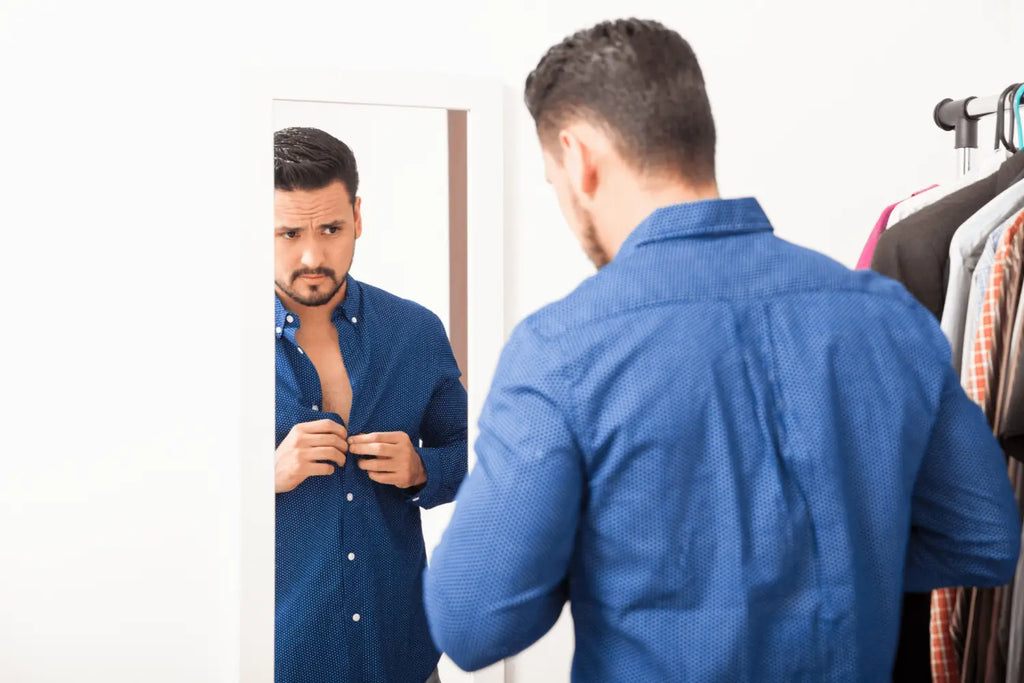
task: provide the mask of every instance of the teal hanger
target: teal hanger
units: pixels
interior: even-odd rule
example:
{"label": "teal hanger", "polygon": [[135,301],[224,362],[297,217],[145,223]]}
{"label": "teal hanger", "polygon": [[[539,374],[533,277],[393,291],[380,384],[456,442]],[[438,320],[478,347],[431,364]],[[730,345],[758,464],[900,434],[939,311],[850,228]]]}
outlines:
{"label": "teal hanger", "polygon": [[1024,150],[1024,125],[1022,125],[1022,116],[1020,110],[1021,103],[1024,96],[1024,83],[1017,90],[1014,99],[1014,104],[1012,114],[1016,120],[1017,128],[1018,150]]}

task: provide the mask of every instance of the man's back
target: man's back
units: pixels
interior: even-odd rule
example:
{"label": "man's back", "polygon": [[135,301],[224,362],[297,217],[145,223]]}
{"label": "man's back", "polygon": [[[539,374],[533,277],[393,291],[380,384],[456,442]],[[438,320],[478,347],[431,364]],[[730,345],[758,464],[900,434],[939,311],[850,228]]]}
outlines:
{"label": "man's back", "polygon": [[[434,638],[459,664],[474,666],[517,652],[545,632],[569,598],[576,626],[575,680],[882,680],[888,677],[896,642],[901,592],[952,584],[996,584],[1012,576],[1020,529],[1001,454],[980,412],[960,391],[939,326],[898,284],[872,273],[853,272],[822,256],[777,239],[755,200],[701,202],[660,209],[632,233],[613,262],[564,300],[537,313],[517,329],[504,355],[480,423],[479,463],[460,492],[456,515],[427,576],[428,613]],[[458,622],[470,613],[482,615],[469,633]]]}

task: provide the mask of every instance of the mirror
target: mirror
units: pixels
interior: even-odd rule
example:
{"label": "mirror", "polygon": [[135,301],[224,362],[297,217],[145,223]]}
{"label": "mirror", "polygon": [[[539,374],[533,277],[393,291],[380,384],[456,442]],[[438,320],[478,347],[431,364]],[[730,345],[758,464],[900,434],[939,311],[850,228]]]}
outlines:
{"label": "mirror", "polygon": [[294,683],[331,680],[434,681],[473,680],[434,649],[422,605],[421,577],[429,551],[438,543],[450,513],[448,507],[467,470],[466,112],[442,109],[302,101],[274,102],[274,255],[276,371],[275,430],[275,681]]}
{"label": "mirror", "polygon": [[[445,683],[498,683],[504,679],[504,662],[468,674],[434,651],[421,614],[422,569],[447,524],[459,471],[475,466],[470,448],[465,459],[439,457],[460,427],[467,447],[475,438],[478,417],[504,342],[502,92],[497,80],[424,74],[364,73],[324,68],[253,67],[245,69],[242,89],[241,210],[242,307],[240,516],[238,653],[242,680],[248,683],[337,680],[424,681],[436,672]],[[343,145],[359,173],[353,198],[344,181],[314,182],[299,173],[290,189],[275,191],[276,155],[300,159],[311,134],[337,153]],[[278,487],[277,456],[297,424],[326,424],[303,441],[313,470]],[[401,469],[412,487],[371,480],[371,469],[394,475],[400,468],[363,468],[358,463],[383,464],[368,455],[412,450],[420,456],[428,481],[414,468]],[[405,443],[384,439],[358,441],[363,435],[404,432]],[[278,154],[270,140],[284,128],[317,129],[283,136]]]}

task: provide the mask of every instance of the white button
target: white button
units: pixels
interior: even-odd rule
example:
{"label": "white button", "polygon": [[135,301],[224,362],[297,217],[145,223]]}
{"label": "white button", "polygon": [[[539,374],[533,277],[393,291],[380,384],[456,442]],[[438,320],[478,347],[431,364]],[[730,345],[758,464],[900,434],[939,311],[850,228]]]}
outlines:
{"label": "white button", "polygon": [[348,558],[350,561],[354,561],[355,557],[355,555],[354,553],[350,553],[348,554]]}
{"label": "white button", "polygon": [[353,501],[354,497],[352,493],[348,493],[346,497],[348,501]]}
{"label": "white button", "polygon": [[414,498],[411,500],[414,502],[416,502],[420,500],[420,497],[418,496]]}
{"label": "white button", "polygon": [[302,348],[301,347],[297,347],[298,351],[300,354],[304,354],[304,352]]}
{"label": "white button", "polygon": [[293,316],[291,315],[287,315],[286,317],[286,321],[289,323],[293,322],[294,320]]}
{"label": "white button", "polygon": [[312,408],[313,411],[318,411],[319,409],[320,408],[316,405],[313,405]]}
{"label": "white button", "polygon": [[354,324],[358,322],[357,317],[352,317],[351,320],[352,323]]}
{"label": "white button", "polygon": [[282,332],[282,328],[280,327],[276,327],[275,332],[276,330],[276,334],[281,334]]}
{"label": "white button", "polygon": [[354,622],[356,622],[360,621],[360,614],[356,613],[357,614],[353,614],[352,618]]}

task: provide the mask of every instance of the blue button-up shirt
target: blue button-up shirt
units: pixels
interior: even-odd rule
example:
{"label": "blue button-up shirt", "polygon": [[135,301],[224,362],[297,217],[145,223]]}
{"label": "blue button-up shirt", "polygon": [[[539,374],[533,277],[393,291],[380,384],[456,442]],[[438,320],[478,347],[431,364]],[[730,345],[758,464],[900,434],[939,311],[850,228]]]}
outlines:
{"label": "blue button-up shirt", "polygon": [[950,585],[998,585],[1012,577],[1019,547],[1020,525],[1003,455],[980,410],[962,392],[938,323],[897,283],[870,271],[857,272],[776,237],[755,199],[705,201],[659,209],[635,229],[614,260],[567,297],[518,324],[502,356],[479,422],[478,462],[457,495],[456,511],[424,577],[427,611],[434,640],[461,667],[477,668],[520,651],[548,631],[569,599],[575,624],[574,681],[882,681],[891,677],[902,593]]}
{"label": "blue button-up shirt", "polygon": [[[430,639],[423,608],[421,575],[426,561],[419,510],[451,501],[467,469],[467,403],[459,371],[441,321],[425,308],[348,277],[345,300],[332,312],[341,352],[353,389],[352,407],[347,428],[350,434],[404,430],[417,448],[427,474],[427,483],[416,492],[373,482],[351,456],[331,475],[310,477],[291,492],[276,494],[276,587],[275,680],[279,683],[331,683],[347,681],[422,683],[430,675],[440,656]],[[323,411],[320,380],[312,363],[296,343],[299,316],[287,312],[276,296],[276,438],[278,446],[296,423],[329,418],[344,424],[339,415]]]}

